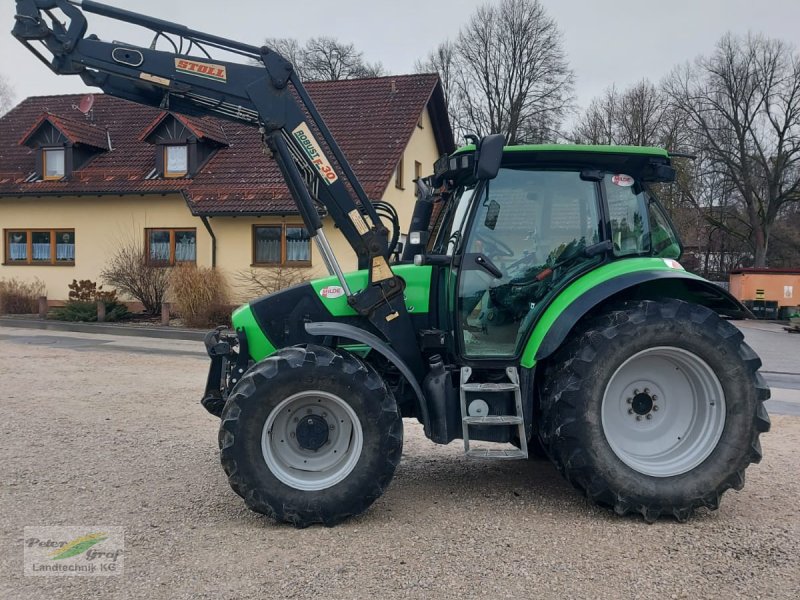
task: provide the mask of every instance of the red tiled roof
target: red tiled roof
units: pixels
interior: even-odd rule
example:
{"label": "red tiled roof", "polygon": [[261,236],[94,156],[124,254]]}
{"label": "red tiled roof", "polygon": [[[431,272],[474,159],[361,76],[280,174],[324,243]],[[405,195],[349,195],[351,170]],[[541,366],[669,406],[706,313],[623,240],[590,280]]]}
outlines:
{"label": "red tiled roof", "polygon": [[83,144],[104,150],[108,150],[108,137],[106,131],[84,117],[83,121],[56,115],[45,112],[29,129],[18,144],[24,145],[40,128],[45,122],[49,122],[57,129],[73,144]]}
{"label": "red tiled roof", "polygon": [[[211,117],[191,117],[184,115],[175,114],[174,117],[183,124],[199,139],[209,139],[228,146],[229,142],[221,123],[218,120]],[[162,111],[149,127],[146,128],[138,138],[143,142],[163,121],[170,113],[166,111]]]}
{"label": "red tiled roof", "polygon": [[[35,151],[17,143],[46,110],[63,122],[85,118],[72,107],[80,101],[81,95],[30,97],[0,119],[0,196],[38,195],[183,193],[194,214],[236,214],[241,213],[280,214],[295,213],[296,209],[276,165],[264,152],[259,131],[255,127],[211,117],[197,118],[181,117],[188,127],[213,139],[223,138],[229,146],[220,148],[193,179],[146,179],[155,166],[155,152],[153,146],[141,140],[141,135],[161,119],[163,111],[104,95],[96,95],[92,114],[98,129],[108,127],[113,151],[100,153],[65,181],[24,182],[35,170]],[[422,111],[427,105],[436,121],[434,130],[441,152],[452,151],[452,133],[446,122],[440,84],[436,75],[409,75],[358,80],[309,83],[306,87],[369,197],[381,198]]]}

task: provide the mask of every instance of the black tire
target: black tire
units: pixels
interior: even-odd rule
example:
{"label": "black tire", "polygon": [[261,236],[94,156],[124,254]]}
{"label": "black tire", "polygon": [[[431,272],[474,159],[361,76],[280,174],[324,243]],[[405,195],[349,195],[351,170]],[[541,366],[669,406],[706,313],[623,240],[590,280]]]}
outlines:
{"label": "black tire", "polygon": [[[305,527],[318,523],[331,526],[365,511],[388,487],[401,457],[403,440],[402,421],[393,396],[375,370],[350,353],[317,346],[285,348],[253,366],[235,387],[223,410],[219,438],[221,461],[232,488],[252,510],[298,527]],[[325,489],[309,491],[294,488],[278,479],[268,466],[262,448],[262,432],[271,412],[287,397],[310,390],[317,390],[337,395],[349,405],[359,420],[363,436],[363,445],[356,464],[343,480]]]}
{"label": "black tire", "polygon": [[[769,431],[770,421],[763,403],[769,396],[769,389],[758,371],[761,361],[746,343],[740,330],[705,307],[676,300],[660,302],[646,301],[630,303],[590,321],[554,356],[547,371],[538,434],[550,457],[568,481],[596,503],[611,507],[618,514],[641,513],[649,523],[664,515],[671,515],[684,522],[698,506],[716,510],[721,496],[729,488],[740,489],[744,486],[746,466],[761,460],[760,433]],[[721,384],[725,401],[724,422],[718,442],[703,461],[686,472],[668,476],[651,476],[631,467],[620,459],[607,440],[602,417],[602,405],[608,383],[625,361],[646,350],[660,347],[675,347],[699,357],[711,368]]]}

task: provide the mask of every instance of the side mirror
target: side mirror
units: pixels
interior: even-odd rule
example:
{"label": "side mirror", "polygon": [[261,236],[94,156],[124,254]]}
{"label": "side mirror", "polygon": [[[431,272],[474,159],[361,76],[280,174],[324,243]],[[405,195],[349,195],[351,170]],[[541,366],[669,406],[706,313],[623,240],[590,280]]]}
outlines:
{"label": "side mirror", "polygon": [[494,179],[498,174],[505,144],[505,137],[501,134],[494,134],[483,137],[478,147],[478,156],[475,171],[476,178],[480,180],[487,180]]}

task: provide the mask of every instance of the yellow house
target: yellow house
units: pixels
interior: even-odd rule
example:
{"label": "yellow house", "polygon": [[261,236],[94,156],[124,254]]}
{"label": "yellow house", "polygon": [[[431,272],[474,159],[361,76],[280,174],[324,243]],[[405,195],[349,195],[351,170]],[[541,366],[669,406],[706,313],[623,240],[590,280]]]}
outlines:
{"label": "yellow house", "polygon": [[[50,301],[65,300],[71,281],[85,279],[98,280],[110,257],[124,244],[141,244],[151,262],[162,266],[190,263],[221,269],[235,289],[236,273],[281,268],[301,269],[308,278],[325,274],[323,262],[303,229],[302,222],[273,161],[265,154],[259,133],[255,128],[210,117],[192,118],[134,104],[102,94],[95,97],[91,109],[84,113],[90,102],[79,95],[28,98],[0,119],[0,226],[3,238],[0,277],[43,281]],[[402,230],[406,232],[415,201],[413,179],[430,174],[435,159],[453,149],[453,135],[448,122],[441,85],[436,75],[410,75],[354,80],[308,83],[309,92],[370,198],[389,201],[399,213]],[[328,218],[325,231],[344,269],[355,269],[358,261],[347,243]]]}

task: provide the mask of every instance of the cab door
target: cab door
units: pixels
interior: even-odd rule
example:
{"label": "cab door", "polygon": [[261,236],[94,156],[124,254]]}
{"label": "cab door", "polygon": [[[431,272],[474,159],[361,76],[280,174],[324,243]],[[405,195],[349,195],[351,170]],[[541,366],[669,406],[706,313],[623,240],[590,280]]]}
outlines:
{"label": "cab door", "polygon": [[456,285],[447,288],[455,295],[448,303],[452,309],[453,328],[460,354],[467,360],[506,359],[517,356],[539,313],[540,304],[576,273],[599,260],[597,253],[585,252],[601,241],[600,197],[598,182],[581,179],[580,171],[538,170],[503,167],[495,179],[485,182],[474,199],[471,212],[465,223],[454,261],[458,265]]}

